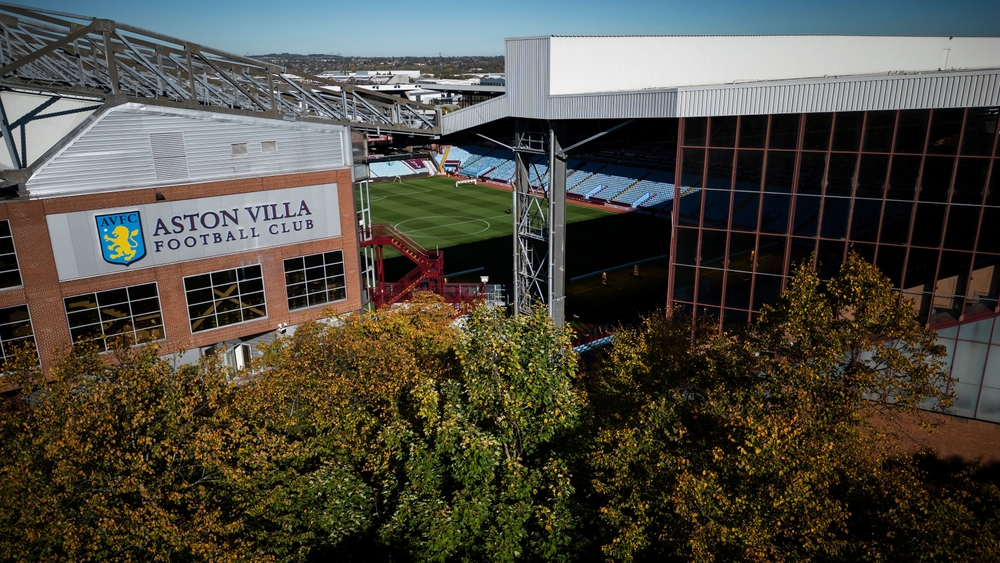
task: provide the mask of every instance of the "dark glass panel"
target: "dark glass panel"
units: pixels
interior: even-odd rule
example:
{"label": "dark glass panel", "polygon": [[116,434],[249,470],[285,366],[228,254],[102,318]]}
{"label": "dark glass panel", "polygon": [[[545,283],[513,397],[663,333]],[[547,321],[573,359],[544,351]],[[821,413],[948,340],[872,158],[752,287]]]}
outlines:
{"label": "dark glass panel", "polygon": [[678,265],[674,267],[674,291],[673,300],[693,302],[694,297],[695,267],[691,266],[686,266]]}
{"label": "dark glass panel", "polygon": [[339,250],[337,251],[328,252],[324,254],[324,259],[327,264],[342,262],[343,258],[342,251]]}
{"label": "dark glass panel", "polygon": [[300,283],[305,281],[305,275],[304,270],[297,270],[285,274],[285,280],[286,284]]}
{"label": "dark glass panel", "polygon": [[132,300],[144,299],[157,296],[157,288],[155,283],[140,285],[127,288],[129,297]]}
{"label": "dark glass panel", "polygon": [[303,257],[298,257],[294,258],[284,259],[284,270],[287,272],[296,270],[300,270],[304,268],[303,261]]}
{"label": "dark glass panel", "polygon": [[794,273],[798,267],[804,263],[810,268],[812,263],[812,256],[815,250],[816,241],[813,239],[792,238],[790,252],[790,267],[791,273]]}
{"label": "dark glass panel", "polygon": [[766,176],[764,187],[765,192],[790,193],[792,189],[792,185],[794,177],[795,153],[789,152],[768,151],[767,155]]}
{"label": "dark glass panel", "polygon": [[194,332],[216,328],[217,326],[216,316],[208,316],[201,318],[192,318],[191,323],[191,330]]}
{"label": "dark glass panel", "polygon": [[889,159],[889,155],[879,155],[863,154],[859,165],[858,182],[856,197],[862,198],[882,198],[888,169]]}
{"label": "dark glass panel", "polygon": [[851,112],[849,113],[838,113],[835,118],[832,150],[837,151],[857,151],[859,148],[864,116],[864,112]]}
{"label": "dark glass panel", "polygon": [[701,268],[699,271],[697,303],[705,305],[712,305],[716,306],[721,305],[724,271],[720,269],[711,269]]}
{"label": "dark glass panel", "polygon": [[230,311],[222,312],[217,315],[217,319],[219,326],[225,326],[238,323],[243,321],[243,318],[239,309]]}
{"label": "dark glass panel", "polygon": [[989,188],[986,199],[986,205],[995,206],[1000,206],[1000,159],[993,159],[992,170],[990,175]]}
{"label": "dark glass panel", "polygon": [[704,214],[704,226],[724,229],[728,227],[729,221],[729,209],[732,192],[728,191],[709,190],[705,190]]}
{"label": "dark glass panel", "polygon": [[344,268],[342,263],[328,264],[326,267],[326,276],[342,275],[344,272]]}
{"label": "dark glass panel", "polygon": [[848,197],[852,195],[857,159],[857,154],[831,154],[827,178],[826,195],[846,196]]}
{"label": "dark glass panel", "polygon": [[264,292],[260,292],[241,296],[241,305],[244,307],[256,307],[265,304]]}
{"label": "dark glass panel", "polygon": [[951,157],[941,157],[929,156],[925,158],[921,182],[920,201],[943,202],[947,201],[948,191],[951,181],[955,160]]}
{"label": "dark glass panel", "polygon": [[734,271],[730,270],[727,275],[725,303],[726,307],[745,309],[749,309],[751,288],[752,274],[748,272]]}
{"label": "dark glass panel", "polygon": [[215,310],[215,304],[213,302],[189,306],[189,318],[193,319],[214,314]]}
{"label": "dark glass panel", "polygon": [[936,283],[934,289],[935,293],[932,305],[932,317],[931,322],[939,322],[943,320],[952,320],[942,316],[957,319],[964,307],[965,295],[972,258],[972,252],[944,252],[941,257]]}
{"label": "dark glass panel", "polygon": [[945,217],[945,205],[933,203],[918,203],[915,215],[913,233],[911,241],[912,245],[920,246],[935,247],[939,246]]}
{"label": "dark glass panel", "polygon": [[806,114],[805,129],[803,143],[803,149],[808,150],[828,150],[830,142],[830,136],[833,114],[831,113]]}
{"label": "dark glass panel", "polygon": [[699,221],[701,214],[701,207],[702,199],[705,190],[695,190],[693,193],[689,193],[681,197],[679,209],[679,224],[683,226],[699,226]]}
{"label": "dark glass panel", "polygon": [[319,305],[327,302],[326,292],[325,291],[321,293],[312,293],[308,295],[309,306]]}
{"label": "dark glass panel", "polygon": [[800,114],[776,114],[771,116],[769,148],[786,149],[795,149],[797,144]]}
{"label": "dark glass panel", "polygon": [[768,304],[774,304],[780,295],[782,278],[779,276],[773,276],[760,274],[755,276],[755,280],[753,300],[753,306],[754,310],[760,310],[763,305]]}
{"label": "dark glass panel", "polygon": [[738,233],[732,233],[730,236],[729,258],[729,270],[752,271],[753,263],[753,256],[755,252],[756,237],[754,234]]}
{"label": "dark glass panel", "polygon": [[726,256],[726,240],[727,236],[726,231],[702,230],[701,257],[701,265],[719,268],[724,268],[724,264]]}
{"label": "dark glass panel", "polygon": [[1,273],[0,274],[0,287],[6,288],[7,287],[12,287],[21,285],[21,279],[18,270],[13,270]]}
{"label": "dark glass panel", "polygon": [[826,165],[826,153],[803,153],[801,159],[800,163],[797,193],[817,195],[821,194]]}
{"label": "dark glass panel", "polygon": [[[696,265],[698,234],[698,230],[685,228],[677,228],[677,237],[675,262],[681,264]],[[294,295],[289,292],[289,296]]]}
{"label": "dark glass panel", "polygon": [[[263,291],[263,282],[261,278],[244,281],[239,284],[239,292],[242,294],[252,293],[254,292]],[[319,267],[319,275],[322,276],[324,275],[323,269]]]}
{"label": "dark glass panel", "polygon": [[87,309],[69,313],[67,316],[70,327],[76,327],[94,324],[100,322],[100,316],[97,309]]}
{"label": "dark glass panel", "polygon": [[[966,293],[967,299],[968,297],[966,315],[978,312],[991,312],[997,307],[1000,291],[1000,258],[993,256],[988,256],[977,255]],[[993,338],[996,342],[1000,342],[1000,327],[994,333]]]}
{"label": "dark glass panel", "polygon": [[874,261],[876,250],[876,245],[867,243],[853,243],[849,245],[848,250],[856,253],[861,257],[870,263],[874,263]]}
{"label": "dark glass panel", "polygon": [[843,262],[845,247],[845,243],[841,241],[828,241],[820,240],[817,258],[819,263],[818,267],[821,279],[827,280],[832,278],[838,273]]}
{"label": "dark glass panel", "polygon": [[756,259],[756,271],[759,272],[779,275],[783,274],[785,247],[786,238],[782,236],[760,236],[758,243],[758,247]]}
{"label": "dark glass panel", "polygon": [[7,254],[16,252],[13,243],[12,238],[8,237],[2,237],[0,240],[0,253]]}
{"label": "dark glass panel", "polygon": [[216,312],[222,312],[234,310],[239,308],[241,304],[239,300],[235,298],[226,298],[215,301],[215,308]]}
{"label": "dark glass panel", "polygon": [[102,307],[100,310],[102,322],[113,321],[128,317],[131,315],[131,314],[128,302],[106,307]]}
{"label": "dark glass panel", "polygon": [[314,268],[310,268],[306,270],[306,278],[308,281],[312,281],[325,278],[325,268],[321,265]]}
{"label": "dark glass panel", "polygon": [[893,132],[895,124],[896,111],[877,111],[868,113],[865,125],[865,129],[863,151],[868,152],[889,152],[892,146]]}
{"label": "dark glass panel", "polygon": [[759,191],[762,177],[764,153],[763,151],[749,150],[738,150],[736,176],[736,190]]}
{"label": "dark glass panel", "polygon": [[850,239],[856,241],[874,242],[877,240],[879,223],[881,217],[882,203],[880,200],[874,200],[856,199],[851,221],[851,230]]}
{"label": "dark glass panel", "polygon": [[[748,319],[748,315],[747,311],[736,310],[727,308],[723,310],[723,331],[729,334],[739,334],[747,331]],[[727,293],[730,287],[727,282]],[[727,303],[729,301],[727,295]]]}
{"label": "dark glass panel", "polygon": [[323,258],[321,254],[314,254],[314,255],[303,256],[304,265],[306,269],[321,266],[323,265]]}
{"label": "dark glass panel", "polygon": [[975,238],[978,228],[979,217],[981,209],[979,206],[951,205],[949,213],[944,245],[947,248],[971,251],[975,244]]}
{"label": "dark glass panel", "polygon": [[229,284],[233,283],[237,281],[236,270],[225,270],[223,271],[213,272],[211,275],[212,285],[217,286]]}
{"label": "dark glass panel", "polygon": [[699,188],[703,186],[703,182],[705,158],[705,151],[701,149],[684,149],[683,153],[682,174],[682,186],[687,187]]}
{"label": "dark glass panel", "polygon": [[346,299],[346,289],[342,281],[336,288],[329,292],[329,297],[331,301],[336,301]]}
{"label": "dark glass panel", "polygon": [[923,153],[926,139],[927,126],[930,110],[905,110],[900,112],[895,141],[894,152],[915,153]]}
{"label": "dark glass panel", "polygon": [[964,111],[963,109],[935,109],[932,114],[930,133],[927,149],[927,153],[942,154],[956,154],[959,142],[959,138]]}
{"label": "dark glass panel", "polygon": [[18,267],[16,256],[12,254],[6,255],[0,255],[0,271],[16,271]]}
{"label": "dark glass panel", "polygon": [[[71,338],[74,343],[83,342],[100,339],[102,336],[101,325],[90,325],[88,326],[71,328]],[[99,343],[100,349],[104,351],[103,343]]]}
{"label": "dark glass panel", "polygon": [[894,244],[906,244],[909,236],[911,218],[912,210],[914,205],[912,202],[886,201],[882,222],[883,222],[880,242]]}
{"label": "dark glass panel", "polygon": [[796,197],[795,212],[795,216],[792,234],[800,236],[815,236],[818,222],[821,198],[812,196],[805,196],[801,195]]}
{"label": "dark glass panel", "polygon": [[998,116],[1000,116],[1000,108],[994,107],[990,108],[968,108],[967,113],[961,155],[988,156],[992,154],[994,141],[996,134],[998,122]]}
{"label": "dark glass panel", "polygon": [[954,182],[954,191],[952,197],[952,203],[961,203],[979,205],[983,202],[982,196],[985,189],[989,164],[989,159],[969,158],[960,158]]}
{"label": "dark glass panel", "polygon": [[988,207],[983,209],[983,214],[977,246],[977,251],[1000,254],[1000,208]]}
{"label": "dark glass panel", "polygon": [[194,304],[209,302],[215,299],[215,294],[211,288],[207,288],[187,292],[186,294],[188,303],[193,305]]}
{"label": "dark glass panel", "polygon": [[69,297],[64,299],[64,305],[67,312],[89,309],[95,308],[97,306],[95,294],[85,294],[80,296]]}
{"label": "dark glass panel", "polygon": [[767,125],[767,115],[756,115],[752,116],[741,116],[739,146],[742,148],[764,148],[766,139]]}
{"label": "dark glass panel", "polygon": [[6,236],[8,237],[12,235],[10,230],[9,223],[7,220],[2,220],[0,223],[0,236]]}
{"label": "dark glass panel", "polygon": [[263,318],[266,314],[266,309],[262,306],[260,307],[251,308],[243,309],[242,312],[243,320],[245,321],[252,320],[258,318]]}
{"label": "dark glass panel", "polygon": [[709,151],[708,176],[706,182],[706,187],[712,189],[720,189],[729,190],[732,186],[733,159],[734,151],[722,149],[713,149]]}
{"label": "dark glass panel", "polygon": [[735,230],[756,230],[759,208],[760,193],[734,192],[731,228]]}
{"label": "dark glass panel", "polygon": [[240,280],[258,278],[262,277],[261,268],[258,264],[257,266],[248,266],[243,268],[237,269],[237,271]]}
{"label": "dark glass panel", "polygon": [[878,255],[875,263],[884,274],[889,277],[894,287],[898,288],[900,287],[905,257],[905,248],[892,246],[879,245],[878,250]]}
{"label": "dark glass panel", "polygon": [[704,146],[706,138],[707,118],[686,118],[684,124],[684,139],[683,144],[686,146]]}
{"label": "dark glass panel", "polygon": [[850,199],[846,198],[840,198],[826,197],[824,200],[824,206],[821,225],[821,237],[825,238],[842,239],[846,237],[850,206]]}
{"label": "dark glass panel", "polygon": [[760,223],[760,230],[764,232],[779,234],[784,234],[787,232],[790,207],[790,196],[785,194],[770,194],[766,193],[763,200]]}
{"label": "dark glass panel", "polygon": [[893,157],[892,162],[889,183],[889,188],[886,197],[890,199],[910,200],[911,201],[915,199],[917,182],[919,175],[922,157],[918,156],[898,155]]}
{"label": "dark glass panel", "polygon": [[930,285],[933,281],[935,274],[939,255],[939,251],[935,249],[925,249],[911,248],[906,266],[906,273],[903,281],[905,288],[910,290],[919,289],[923,291],[931,291]]}
{"label": "dark glass panel", "polygon": [[96,293],[99,306],[104,306],[128,302],[128,294],[125,288],[111,290]]}
{"label": "dark glass panel", "polygon": [[699,325],[713,328],[718,326],[720,310],[718,307],[715,307],[698,305],[696,308],[696,317]]}
{"label": "dark glass panel", "polygon": [[723,117],[714,117],[711,119],[710,140],[710,146],[717,147],[734,147],[736,139],[736,130],[737,118],[734,116],[725,116]]}
{"label": "dark glass panel", "polygon": [[286,286],[286,293],[287,297],[291,298],[300,296],[305,295],[306,291],[304,282],[301,284],[295,284]]}

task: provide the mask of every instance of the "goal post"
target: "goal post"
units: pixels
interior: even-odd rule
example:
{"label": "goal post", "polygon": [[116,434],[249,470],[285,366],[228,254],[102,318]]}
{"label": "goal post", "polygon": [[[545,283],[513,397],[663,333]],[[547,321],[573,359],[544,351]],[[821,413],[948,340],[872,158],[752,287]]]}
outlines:
{"label": "goal post", "polygon": [[465,184],[469,184],[478,185],[478,183],[477,179],[467,179],[465,180],[460,180],[455,182],[455,186],[457,189],[460,185]]}
{"label": "goal post", "polygon": [[401,176],[397,175],[393,178],[392,183],[402,183]]}

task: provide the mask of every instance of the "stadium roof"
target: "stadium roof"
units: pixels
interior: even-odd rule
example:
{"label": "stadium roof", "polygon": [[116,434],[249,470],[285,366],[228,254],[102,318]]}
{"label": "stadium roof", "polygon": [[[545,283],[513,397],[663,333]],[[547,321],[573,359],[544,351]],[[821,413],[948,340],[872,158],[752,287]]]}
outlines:
{"label": "stadium roof", "polygon": [[441,132],[448,134],[506,117],[546,119],[605,119],[927,108],[1000,105],[1000,37],[946,37],[777,35],[773,36],[555,36],[506,39],[506,95],[443,116]]}
{"label": "stadium roof", "polygon": [[[436,108],[314,76],[292,77],[275,65],[108,20],[35,9],[0,2],[0,88],[13,91],[50,93],[111,104],[130,102],[251,115],[284,120],[309,120],[367,129],[433,135],[440,131]],[[335,87],[336,93],[317,90],[320,85]]]}

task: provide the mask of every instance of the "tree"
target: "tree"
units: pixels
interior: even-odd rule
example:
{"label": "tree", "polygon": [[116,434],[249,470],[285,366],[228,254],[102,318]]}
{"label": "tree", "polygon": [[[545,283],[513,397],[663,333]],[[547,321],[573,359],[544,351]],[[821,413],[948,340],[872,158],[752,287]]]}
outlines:
{"label": "tree", "polygon": [[157,347],[128,348],[120,345],[112,355],[98,355],[95,349],[75,350],[54,367],[46,380],[42,379],[33,356],[16,370],[28,384],[9,405],[20,405],[0,412],[0,520],[0,560],[103,560],[166,561],[172,560],[233,561],[262,558],[240,535],[240,521],[227,511],[223,491],[220,453],[227,450],[228,422],[218,415],[234,391],[218,363],[210,361],[177,369],[157,357]]}
{"label": "tree", "polygon": [[[690,339],[690,318],[650,319],[642,329],[620,333],[598,376],[594,394],[593,486],[604,501],[600,510],[608,532],[603,553],[617,559],[672,558],[699,561],[801,561],[922,560],[946,553],[969,560],[995,555],[995,534],[985,541],[964,541],[989,526],[988,508],[977,515],[953,496],[929,495],[912,460],[904,456],[869,419],[875,410],[887,415],[912,411],[929,400],[940,407],[949,406],[948,377],[941,366],[942,347],[935,345],[933,332],[917,323],[907,303],[901,303],[879,270],[852,254],[837,278],[824,285],[813,270],[801,267],[776,306],[768,307],[745,335],[716,336],[700,328]],[[939,525],[941,517],[948,517],[950,526]]]}

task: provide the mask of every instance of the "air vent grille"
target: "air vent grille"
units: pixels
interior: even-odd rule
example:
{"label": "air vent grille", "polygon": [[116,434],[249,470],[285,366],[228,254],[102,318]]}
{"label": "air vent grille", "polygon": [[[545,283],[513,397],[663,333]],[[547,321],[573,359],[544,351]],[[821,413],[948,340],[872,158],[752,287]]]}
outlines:
{"label": "air vent grille", "polygon": [[155,173],[157,181],[167,181],[189,179],[189,174],[186,156],[183,132],[170,132],[168,133],[150,133],[149,137],[153,159]]}

